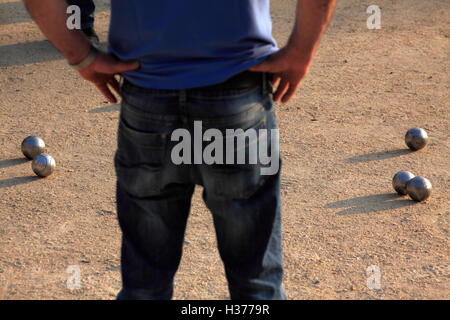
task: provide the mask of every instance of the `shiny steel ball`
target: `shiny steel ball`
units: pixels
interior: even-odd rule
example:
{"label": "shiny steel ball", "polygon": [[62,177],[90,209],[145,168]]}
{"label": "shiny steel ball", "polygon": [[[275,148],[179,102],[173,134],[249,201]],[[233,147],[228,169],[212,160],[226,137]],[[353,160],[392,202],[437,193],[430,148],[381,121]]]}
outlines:
{"label": "shiny steel ball", "polygon": [[27,136],[23,141],[21,145],[21,149],[23,154],[29,159],[34,159],[36,156],[45,152],[45,145],[44,141],[40,138],[36,136]]}
{"label": "shiny steel ball", "polygon": [[414,200],[420,202],[425,200],[429,198],[431,194],[432,186],[431,182],[427,179],[423,177],[417,176],[416,176],[407,183],[406,188],[407,194]]}
{"label": "shiny steel ball", "polygon": [[412,150],[414,151],[419,150],[423,148],[427,145],[429,138],[427,133],[424,129],[420,128],[413,128],[408,130],[405,136],[405,142],[408,147]]}
{"label": "shiny steel ball", "polygon": [[411,179],[415,177],[416,176],[412,173],[408,171],[398,171],[394,176],[392,180],[392,183],[393,187],[398,194],[405,195],[407,194],[406,189],[406,185]]}
{"label": "shiny steel ball", "polygon": [[32,164],[32,168],[35,174],[40,177],[46,177],[50,175],[54,172],[56,165],[56,163],[53,157],[47,154],[41,154],[37,156],[33,160]]}

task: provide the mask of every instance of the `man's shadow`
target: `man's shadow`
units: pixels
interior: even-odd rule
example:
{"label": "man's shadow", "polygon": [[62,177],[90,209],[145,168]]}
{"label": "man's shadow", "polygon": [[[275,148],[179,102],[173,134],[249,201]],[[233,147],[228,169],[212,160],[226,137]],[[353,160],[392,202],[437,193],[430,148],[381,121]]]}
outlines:
{"label": "man's shadow", "polygon": [[[48,40],[39,40],[30,42],[18,43],[4,46],[0,46],[0,67],[19,66],[34,63],[47,62],[64,59],[62,56],[57,50]],[[106,43],[103,42],[99,44],[102,48],[106,47]]]}
{"label": "man's shadow", "polygon": [[384,194],[379,194],[353,198],[345,200],[330,203],[325,206],[325,208],[342,209],[344,210],[339,211],[335,213],[341,215],[356,214],[373,213],[387,210],[391,210],[403,207],[410,206],[415,204],[415,202],[407,198],[394,193],[388,193]]}
{"label": "man's shadow", "polygon": [[121,106],[119,105],[121,104],[116,104],[112,105],[104,106],[93,109],[88,112],[90,113],[98,113],[109,112],[120,111]]}
{"label": "man's shadow", "polygon": [[0,48],[0,67],[17,66],[40,62],[46,62],[63,59],[61,55],[54,47],[50,42],[45,40],[37,41],[19,43],[2,46]]}
{"label": "man's shadow", "polygon": [[401,156],[406,155],[412,152],[411,150],[407,149],[397,149],[393,150],[389,150],[380,152],[376,152],[367,154],[359,155],[348,158],[344,161],[351,163],[367,162],[371,161],[382,160],[388,159]]}
{"label": "man's shadow", "polygon": [[26,10],[24,5],[22,1],[18,1],[14,2],[10,2],[0,3],[0,25],[5,25],[19,23],[30,22],[31,20],[30,16]]}

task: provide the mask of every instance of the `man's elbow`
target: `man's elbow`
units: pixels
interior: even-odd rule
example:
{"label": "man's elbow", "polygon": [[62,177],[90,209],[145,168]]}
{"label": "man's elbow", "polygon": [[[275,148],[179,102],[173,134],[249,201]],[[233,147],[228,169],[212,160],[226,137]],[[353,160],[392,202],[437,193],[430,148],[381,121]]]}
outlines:
{"label": "man's elbow", "polygon": [[336,4],[336,0],[319,0],[319,1],[321,4],[323,8],[330,9],[335,8]]}

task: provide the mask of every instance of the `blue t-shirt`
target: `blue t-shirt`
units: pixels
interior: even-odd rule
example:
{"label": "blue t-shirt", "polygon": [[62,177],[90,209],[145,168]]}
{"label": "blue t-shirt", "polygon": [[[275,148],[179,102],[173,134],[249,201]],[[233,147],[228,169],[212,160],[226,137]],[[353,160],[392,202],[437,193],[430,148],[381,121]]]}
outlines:
{"label": "blue t-shirt", "polygon": [[168,89],[185,89],[216,84],[222,82],[236,74],[262,61],[277,50],[276,43],[272,36],[272,28],[270,15],[269,0],[111,0],[111,19],[109,39],[109,51],[122,60],[139,60],[141,64],[140,70],[124,73],[125,77],[134,84],[145,88]]}

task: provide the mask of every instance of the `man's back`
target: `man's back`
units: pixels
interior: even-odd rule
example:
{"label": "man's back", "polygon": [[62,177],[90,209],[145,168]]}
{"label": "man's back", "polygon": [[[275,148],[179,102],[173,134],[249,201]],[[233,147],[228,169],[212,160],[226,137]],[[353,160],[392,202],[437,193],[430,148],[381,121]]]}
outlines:
{"label": "man's back", "polygon": [[112,0],[112,14],[110,32],[110,51],[123,60],[139,60],[142,66],[139,70],[125,73],[125,77],[133,83],[142,87],[164,89],[181,89],[197,87],[219,83],[236,74],[260,62],[277,50],[275,42],[271,34],[271,26],[269,0],[196,0],[192,1],[180,0],[151,1],[145,0]]}

